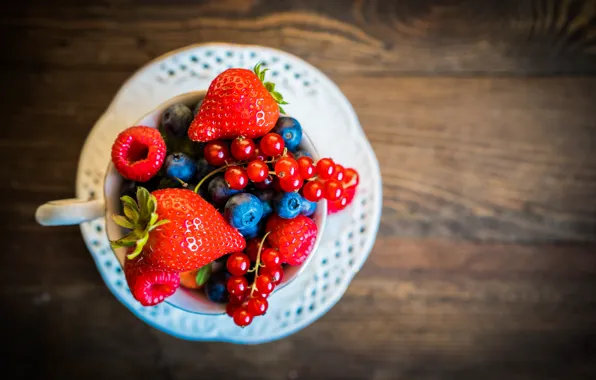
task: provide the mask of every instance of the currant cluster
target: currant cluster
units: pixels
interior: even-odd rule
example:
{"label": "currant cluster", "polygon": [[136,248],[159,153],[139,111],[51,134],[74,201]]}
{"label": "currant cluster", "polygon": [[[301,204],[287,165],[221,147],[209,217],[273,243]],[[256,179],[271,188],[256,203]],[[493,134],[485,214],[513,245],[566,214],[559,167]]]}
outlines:
{"label": "currant cluster", "polygon": [[[281,257],[275,249],[265,247],[266,235],[257,246],[253,243],[258,241],[252,240],[245,253],[239,252],[230,255],[226,263],[227,270],[231,275],[227,282],[227,290],[229,294],[229,301],[226,307],[227,314],[232,317],[235,324],[242,327],[249,325],[254,317],[264,315],[268,308],[268,297],[283,278],[283,272]],[[252,281],[250,285],[247,277],[251,277]]]}
{"label": "currant cluster", "polygon": [[330,158],[323,158],[315,163],[311,157],[304,155],[297,157],[285,148],[282,136],[276,133],[267,133],[258,143],[249,138],[239,137],[232,141],[229,148],[223,141],[218,140],[207,143],[204,152],[205,158],[209,164],[220,168],[215,172],[225,171],[224,177],[229,187],[234,190],[243,190],[251,180],[256,187],[261,189],[273,187],[276,191],[293,192],[301,190],[303,197],[309,201],[316,202],[324,198],[330,202],[334,202],[340,207],[345,206],[350,202],[344,190],[357,186],[359,181],[358,173],[353,168],[345,168],[341,165],[336,163]]}

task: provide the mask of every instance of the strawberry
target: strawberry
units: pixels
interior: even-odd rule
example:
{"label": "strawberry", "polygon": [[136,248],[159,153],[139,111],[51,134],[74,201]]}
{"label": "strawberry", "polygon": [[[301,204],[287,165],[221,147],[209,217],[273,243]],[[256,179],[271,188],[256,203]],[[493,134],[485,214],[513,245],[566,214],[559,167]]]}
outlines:
{"label": "strawberry", "polygon": [[144,306],[152,306],[162,302],[166,298],[172,295],[176,291],[180,284],[180,275],[175,272],[169,272],[152,268],[141,255],[132,260],[125,260],[124,271],[127,282],[133,296],[138,301]]}
{"label": "strawberry", "polygon": [[317,232],[317,227],[313,220],[303,215],[300,215],[292,219],[285,219],[274,214],[267,220],[266,231],[271,233],[267,236],[267,241],[271,247],[277,249],[283,261],[291,265],[299,265],[303,263],[314,248]]}
{"label": "strawberry", "polygon": [[164,161],[166,154],[166,145],[159,131],[156,129],[144,126],[135,126],[122,131],[117,137],[112,147],[111,157],[114,165],[118,172],[124,177],[130,180],[141,182],[145,182],[152,178],[160,169]]}
{"label": "strawberry", "polygon": [[262,71],[259,64],[254,67],[254,72],[246,69],[236,68],[229,69],[218,75],[212,82],[198,112],[190,126],[188,133],[189,138],[194,141],[205,142],[217,139],[229,139],[241,136],[252,138],[261,137],[274,128],[279,116],[280,111],[284,112],[278,104],[287,104],[283,99],[282,95],[275,91],[275,84],[268,82],[264,82],[267,69]]}
{"label": "strawberry", "polygon": [[132,230],[128,235],[112,243],[113,247],[127,246],[136,248],[131,254],[127,255],[128,259],[133,259],[139,255],[143,257],[146,263],[153,269],[174,272],[183,272],[202,267],[228,253],[243,250],[246,244],[241,234],[227,223],[221,214],[210,204],[197,194],[190,190],[177,188],[170,188],[157,190],[150,194],[146,189],[139,187],[137,191],[137,203],[129,196],[122,197],[125,216],[113,216],[114,221],[121,226]]}

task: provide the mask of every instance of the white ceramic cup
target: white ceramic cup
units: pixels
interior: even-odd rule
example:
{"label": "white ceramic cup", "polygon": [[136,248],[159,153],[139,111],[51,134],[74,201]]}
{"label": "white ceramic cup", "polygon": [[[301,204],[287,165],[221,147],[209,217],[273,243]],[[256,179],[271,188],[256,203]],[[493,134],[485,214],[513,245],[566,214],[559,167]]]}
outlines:
{"label": "white ceramic cup", "polygon": [[[104,199],[87,201],[78,199],[71,199],[52,201],[38,207],[35,217],[39,224],[46,226],[71,225],[78,224],[105,216],[107,233],[109,240],[115,240],[125,235],[125,230],[112,221],[112,215],[121,213],[120,208],[120,191],[124,180],[110,162],[107,169],[104,181]],[[217,315],[225,313],[225,305],[209,301],[202,290],[190,290],[180,287],[176,292],[164,301],[173,306],[193,313]],[[275,291],[281,289],[297,277],[306,267],[314,255],[322,237],[327,213],[327,205],[325,201],[320,201],[313,217],[318,229],[315,245],[312,252],[303,264],[286,268],[282,282],[276,287]],[[173,98],[160,105],[133,124],[157,128],[160,122],[161,116],[166,108],[177,103],[183,103],[191,107],[198,103],[205,95],[205,91],[199,91],[182,94]],[[315,161],[320,158],[312,142],[304,132],[301,147],[310,153]],[[122,266],[126,255],[125,248],[120,248],[113,251]]]}

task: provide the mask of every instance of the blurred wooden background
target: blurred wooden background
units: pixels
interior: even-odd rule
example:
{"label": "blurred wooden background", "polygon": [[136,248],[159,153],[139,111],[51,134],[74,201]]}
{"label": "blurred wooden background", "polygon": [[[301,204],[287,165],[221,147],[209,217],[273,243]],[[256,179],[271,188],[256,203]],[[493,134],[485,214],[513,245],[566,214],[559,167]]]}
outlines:
{"label": "blurred wooden background", "polygon": [[[3,7],[0,17],[2,103],[0,204],[4,250],[1,259],[3,370],[14,378],[75,379],[443,379],[594,379],[596,373],[596,1],[550,0],[450,1],[353,0],[217,0],[125,0],[55,1],[31,0]],[[107,290],[87,253],[78,228],[40,228],[32,218],[37,205],[51,199],[73,197],[77,161],[85,137],[122,83],[138,68],[158,55],[189,44],[210,41],[262,44],[282,49],[304,58],[331,77],[352,102],[381,163],[385,199],[379,237],[370,258],[339,303],[319,321],[287,339],[265,345],[242,347],[219,343],[183,342],[154,330],[135,318]]]}

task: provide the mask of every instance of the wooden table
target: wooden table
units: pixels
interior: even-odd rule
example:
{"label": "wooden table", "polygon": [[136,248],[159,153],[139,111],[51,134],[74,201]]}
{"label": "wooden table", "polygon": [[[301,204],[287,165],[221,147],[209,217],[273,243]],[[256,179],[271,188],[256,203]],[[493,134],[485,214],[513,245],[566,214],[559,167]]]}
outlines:
{"label": "wooden table", "polygon": [[[596,2],[567,0],[433,1],[221,0],[217,1],[165,0],[141,1],[94,0],[85,2],[36,0],[6,7],[1,11],[0,34],[5,42],[2,57],[2,126],[0,130],[2,240],[5,245],[1,260],[4,372],[44,379],[399,379],[568,379],[595,378],[596,369]],[[77,227],[41,228],[32,220],[36,206],[48,200],[73,196],[77,160],[85,137],[122,83],[139,67],[160,54],[193,43],[212,41],[264,44],[291,52],[309,61],[331,77],[352,102],[381,163],[385,199],[379,235],[373,253],[340,302],[321,320],[285,340],[258,346],[184,342],[154,330],[131,315],[107,290],[86,250]]]}

